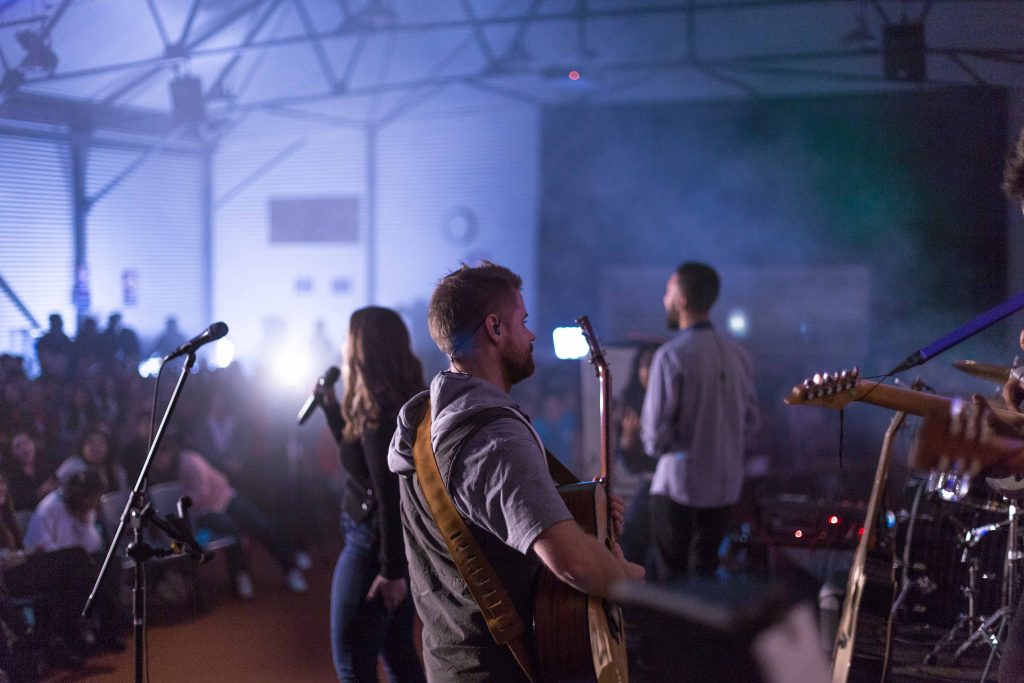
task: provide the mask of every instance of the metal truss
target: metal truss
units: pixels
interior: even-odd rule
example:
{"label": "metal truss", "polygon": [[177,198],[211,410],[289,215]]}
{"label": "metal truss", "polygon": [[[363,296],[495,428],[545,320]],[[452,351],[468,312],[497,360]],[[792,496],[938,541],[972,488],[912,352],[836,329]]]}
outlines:
{"label": "metal truss", "polygon": [[[628,91],[633,80],[692,68],[744,96],[761,96],[754,76],[768,75],[840,82],[885,83],[884,75],[844,69],[847,60],[882,56],[882,48],[872,47],[778,53],[754,53],[711,59],[700,54],[698,17],[703,14],[804,6],[851,5],[858,0],[691,0],[596,8],[587,0],[579,0],[570,9],[546,10],[544,0],[523,0],[520,12],[491,11],[483,14],[471,0],[451,4],[462,12],[445,19],[420,21],[397,14],[388,0],[338,0],[339,22],[328,28],[318,27],[308,9],[313,0],[241,0],[222,15],[210,18],[202,0],[191,0],[182,28],[175,37],[170,34],[161,13],[162,0],[144,0],[145,9],[161,40],[160,52],[148,58],[38,75],[23,74],[11,82],[13,89],[31,91],[34,86],[97,75],[128,76],[98,101],[103,107],[113,108],[169,69],[195,59],[229,56],[205,91],[206,98],[226,98],[228,117],[259,111],[320,120],[331,125],[385,126],[446,88],[459,85],[536,105],[556,102],[560,96],[532,90],[519,76],[545,77],[553,65],[532,61],[523,43],[532,28],[549,22],[574,22],[577,54],[596,72],[624,75],[621,88]],[[312,51],[323,80],[323,88],[308,94],[289,94],[244,102],[239,88],[228,94],[227,79],[237,76],[245,55],[256,55],[242,81],[247,84],[258,78],[263,59],[271,59],[275,49],[304,44]],[[679,22],[680,34],[678,57],[601,61],[588,42],[594,22],[653,19]],[[390,63],[379,65],[376,78],[352,82],[363,61],[368,40],[383,35],[391,46],[410,34],[439,35],[439,45],[447,46],[425,76],[409,77],[390,73]],[[1007,50],[975,47],[927,48],[927,54],[949,60],[964,76],[965,82],[991,86],[979,67],[984,61],[1024,67],[1024,49]],[[363,120],[312,113],[301,108],[321,101],[372,96],[370,115]],[[1019,4],[1020,0],[925,0],[913,3],[916,22],[926,22],[938,5],[969,5],[973,7]],[[907,2],[863,0],[857,4],[871,7],[885,26],[906,20]],[[292,8],[301,30],[278,36],[265,28],[286,7]],[[30,18],[44,24],[43,37],[48,36],[74,0],[63,0],[51,16]],[[512,28],[512,39],[500,52],[488,38],[486,28]],[[333,59],[324,45],[331,40],[352,43],[345,59]],[[31,19],[3,19],[14,1],[0,2],[0,30],[19,26]],[[213,46],[212,42],[239,26],[246,26],[240,41]],[[458,69],[457,57],[475,49],[473,63],[484,68]],[[382,110],[378,97],[397,94],[399,101]],[[8,74],[18,69],[0,52],[0,64]],[[453,29],[465,36],[453,44]],[[894,19],[900,9],[904,17]]]}

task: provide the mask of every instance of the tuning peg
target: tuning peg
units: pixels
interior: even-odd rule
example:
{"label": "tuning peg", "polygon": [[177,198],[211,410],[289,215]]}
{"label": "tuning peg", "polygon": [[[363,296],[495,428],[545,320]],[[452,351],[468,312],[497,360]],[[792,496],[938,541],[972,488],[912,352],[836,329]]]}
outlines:
{"label": "tuning peg", "polygon": [[812,378],[813,384],[819,386],[823,383],[824,377],[828,377],[826,372],[824,376],[820,373],[815,373]]}

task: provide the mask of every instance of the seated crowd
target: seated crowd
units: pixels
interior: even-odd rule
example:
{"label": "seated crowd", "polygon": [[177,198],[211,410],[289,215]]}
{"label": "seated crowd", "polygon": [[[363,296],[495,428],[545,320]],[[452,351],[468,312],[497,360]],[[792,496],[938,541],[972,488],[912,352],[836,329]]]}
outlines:
{"label": "seated crowd", "polygon": [[[63,334],[61,316],[51,316],[49,331],[36,342],[40,375],[31,379],[20,356],[0,355],[0,623],[0,668],[9,673],[27,667],[18,648],[32,647],[34,670],[41,655],[47,668],[74,667],[94,653],[124,649],[123,635],[130,624],[129,607],[122,598],[121,563],[115,562],[97,597],[96,609],[87,621],[79,617],[115,529],[99,512],[103,495],[128,493],[139,475],[149,449],[153,381],[138,374],[139,344],[134,333],[120,326],[120,316],[113,315],[106,331],[99,333],[94,320],[87,317],[74,341]],[[307,555],[293,551],[293,535],[278,522],[295,492],[285,475],[283,432],[235,365],[223,371],[198,373],[188,385],[189,400],[180,402],[173,424],[148,474],[149,485],[175,480],[194,501],[192,524],[263,545],[284,571],[288,590],[304,593]],[[243,548],[239,543],[225,550],[232,588],[239,597],[253,597],[254,589]],[[244,397],[233,404],[226,396]],[[168,396],[161,385],[161,401]]]}

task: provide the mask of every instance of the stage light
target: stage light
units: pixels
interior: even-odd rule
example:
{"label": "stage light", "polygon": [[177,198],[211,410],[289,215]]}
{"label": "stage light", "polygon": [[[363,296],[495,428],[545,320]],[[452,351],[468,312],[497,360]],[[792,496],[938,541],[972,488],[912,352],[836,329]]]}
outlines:
{"label": "stage light", "polygon": [[573,81],[578,81],[581,77],[580,71],[574,69],[569,71],[568,78]]}
{"label": "stage light", "polygon": [[839,517],[835,515],[832,515],[829,519],[829,524],[833,525],[837,525],[841,521]]}
{"label": "stage light", "polygon": [[794,532],[794,537],[798,539],[802,538],[803,534],[802,530],[799,529]]}
{"label": "stage light", "polygon": [[231,365],[235,358],[235,346],[231,340],[223,338],[212,344],[212,349],[208,363],[209,367],[217,369],[221,368],[225,368]]}
{"label": "stage light", "polygon": [[143,377],[148,378],[157,376],[162,364],[162,359],[158,356],[154,356],[141,361],[138,367],[139,374]]}
{"label": "stage light", "polygon": [[552,336],[556,356],[560,359],[577,359],[585,357],[589,351],[589,346],[579,327],[574,326],[572,327],[560,327],[553,329]]}
{"label": "stage light", "polygon": [[286,350],[282,349],[274,354],[274,359],[271,366],[270,375],[274,383],[279,386],[293,389],[309,384],[309,377],[315,373],[310,365],[308,355],[299,349]]}
{"label": "stage light", "polygon": [[739,338],[745,338],[749,331],[748,318],[746,313],[740,309],[735,309],[729,314],[728,321],[728,328],[732,335]]}
{"label": "stage light", "polygon": [[16,33],[16,40],[27,53],[20,64],[23,69],[36,70],[49,74],[53,73],[57,67],[58,59],[48,43],[38,34],[30,30],[25,30]]}

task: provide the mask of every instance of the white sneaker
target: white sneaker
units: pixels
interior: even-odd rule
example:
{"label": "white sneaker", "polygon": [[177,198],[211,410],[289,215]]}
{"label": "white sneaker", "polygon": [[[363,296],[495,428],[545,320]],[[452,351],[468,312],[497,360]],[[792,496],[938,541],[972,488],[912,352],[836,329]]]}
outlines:
{"label": "white sneaker", "polygon": [[286,580],[289,590],[295,593],[306,593],[308,590],[308,585],[301,571],[297,568],[293,568],[287,573]]}
{"label": "white sneaker", "polygon": [[238,597],[246,600],[254,598],[254,587],[251,575],[247,572],[238,572],[235,578],[235,586]]}
{"label": "white sneaker", "polygon": [[298,569],[305,571],[311,569],[312,565],[312,561],[310,556],[307,552],[301,551],[295,554],[294,560]]}

